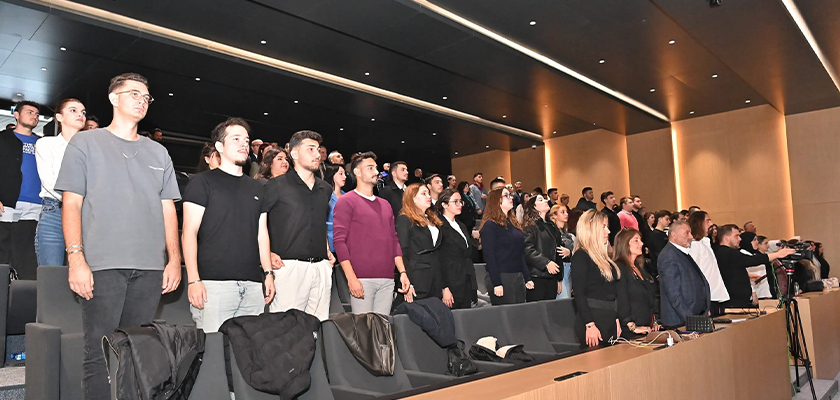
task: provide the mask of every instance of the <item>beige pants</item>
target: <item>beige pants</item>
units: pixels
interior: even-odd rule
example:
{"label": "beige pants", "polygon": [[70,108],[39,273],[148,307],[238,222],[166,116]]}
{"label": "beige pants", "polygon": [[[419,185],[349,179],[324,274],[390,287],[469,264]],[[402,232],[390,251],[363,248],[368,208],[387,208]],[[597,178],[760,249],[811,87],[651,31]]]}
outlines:
{"label": "beige pants", "polygon": [[276,292],[275,297],[269,307],[270,312],[279,312],[288,310],[293,308],[303,311],[316,317],[323,321],[329,318],[329,307],[331,298],[332,280],[332,266],[327,259],[317,263],[312,263],[293,260],[283,260],[285,266],[275,272],[275,284]]}

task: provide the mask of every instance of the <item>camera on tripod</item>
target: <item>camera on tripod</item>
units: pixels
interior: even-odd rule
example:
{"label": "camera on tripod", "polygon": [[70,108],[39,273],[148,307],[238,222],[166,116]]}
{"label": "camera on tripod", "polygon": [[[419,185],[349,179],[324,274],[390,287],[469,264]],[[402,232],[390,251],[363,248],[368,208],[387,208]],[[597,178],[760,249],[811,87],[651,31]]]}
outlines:
{"label": "camera on tripod", "polygon": [[789,248],[794,250],[795,252],[779,260],[782,261],[795,262],[804,259],[809,259],[813,258],[813,252],[810,243],[806,242],[790,243],[786,241],[780,241],[778,245],[778,249],[785,248]]}

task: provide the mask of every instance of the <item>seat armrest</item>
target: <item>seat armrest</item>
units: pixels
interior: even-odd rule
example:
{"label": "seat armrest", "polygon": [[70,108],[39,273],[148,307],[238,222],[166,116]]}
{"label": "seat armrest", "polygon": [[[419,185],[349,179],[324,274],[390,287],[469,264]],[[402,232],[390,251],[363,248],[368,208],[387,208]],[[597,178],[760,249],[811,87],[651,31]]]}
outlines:
{"label": "seat armrest", "polygon": [[490,362],[486,361],[472,360],[472,362],[477,368],[479,372],[492,372],[497,371],[501,369],[513,366],[515,364],[509,363],[502,363]]}
{"label": "seat armrest", "polygon": [[26,332],[27,356],[25,372],[26,390],[26,400],[59,400],[60,393],[59,389],[61,342],[61,328],[41,323],[28,323],[25,328]]}
{"label": "seat armrest", "polygon": [[405,370],[411,384],[412,388],[417,388],[423,386],[434,384],[451,380],[455,379],[457,377],[446,375],[429,373],[417,371]]}
{"label": "seat armrest", "polygon": [[330,388],[336,400],[362,400],[373,399],[382,396],[383,393],[376,392],[360,389],[353,388],[346,386],[342,386],[330,385]]}

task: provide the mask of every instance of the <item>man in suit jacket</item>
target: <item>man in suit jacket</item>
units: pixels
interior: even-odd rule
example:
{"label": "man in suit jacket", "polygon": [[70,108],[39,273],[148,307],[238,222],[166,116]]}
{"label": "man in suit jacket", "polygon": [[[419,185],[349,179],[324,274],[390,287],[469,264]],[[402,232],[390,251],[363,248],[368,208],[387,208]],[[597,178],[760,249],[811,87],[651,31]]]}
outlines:
{"label": "man in suit jacket", "polygon": [[395,161],[397,162],[391,163],[392,179],[387,181],[384,188],[380,190],[378,196],[386,200],[390,204],[395,218],[399,215],[402,208],[402,202],[404,191],[406,187],[408,178],[408,171],[407,164],[402,161]]}
{"label": "man in suit jacket", "polygon": [[688,224],[682,221],[676,221],[671,226],[669,232],[669,242],[663,249],[658,258],[658,268],[660,276],[661,306],[661,320],[663,326],[672,327],[684,324],[686,315],[706,315],[710,309],[710,290],[709,285],[698,265],[694,261],[688,253],[692,240],[691,230]]}

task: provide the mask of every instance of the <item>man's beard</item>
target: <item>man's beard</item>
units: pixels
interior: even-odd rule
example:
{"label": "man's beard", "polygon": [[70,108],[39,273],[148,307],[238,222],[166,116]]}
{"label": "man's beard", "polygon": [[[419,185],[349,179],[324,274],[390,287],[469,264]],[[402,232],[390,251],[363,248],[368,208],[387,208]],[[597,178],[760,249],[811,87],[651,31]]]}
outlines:
{"label": "man's beard", "polygon": [[19,121],[18,124],[19,125],[30,130],[35,129],[37,126],[38,122],[36,120],[35,124],[30,125],[25,123],[21,121]]}
{"label": "man's beard", "polygon": [[245,159],[237,161],[234,162],[235,165],[239,167],[243,167],[248,163],[248,159],[246,157]]}

